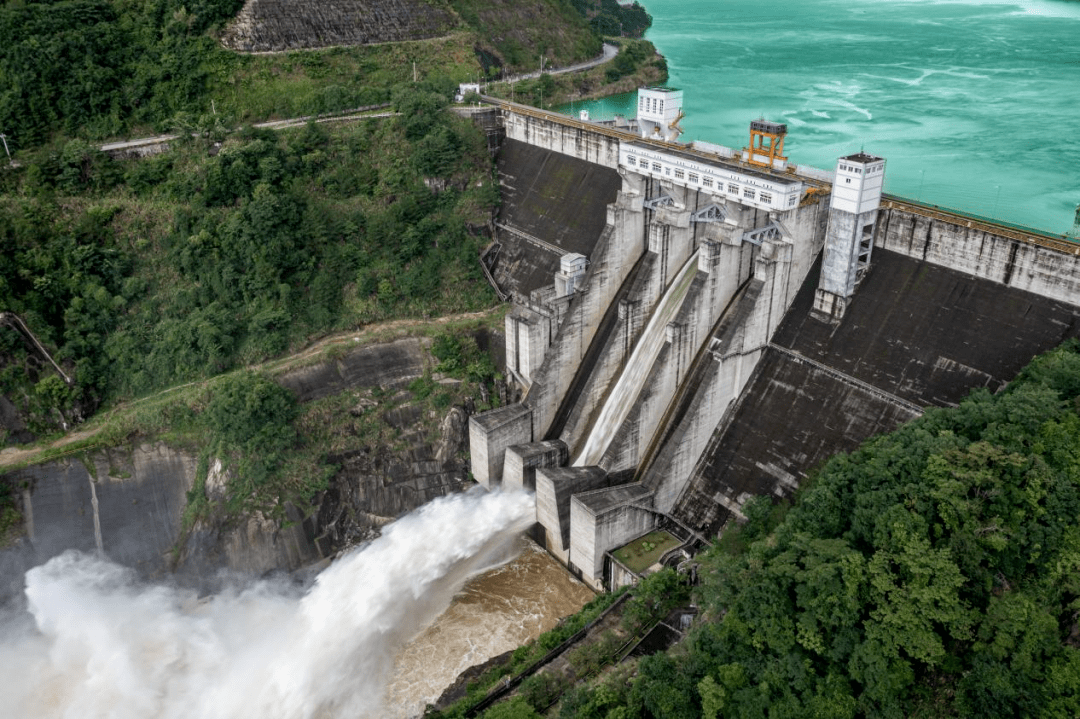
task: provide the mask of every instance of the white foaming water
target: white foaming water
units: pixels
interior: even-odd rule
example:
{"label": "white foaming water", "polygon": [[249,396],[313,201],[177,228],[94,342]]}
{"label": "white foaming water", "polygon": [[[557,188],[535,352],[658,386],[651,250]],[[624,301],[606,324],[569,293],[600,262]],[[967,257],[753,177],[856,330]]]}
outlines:
{"label": "white foaming water", "polygon": [[592,466],[599,462],[618,429],[626,418],[665,341],[665,330],[680,308],[697,270],[699,252],[695,251],[684,265],[659,302],[617,382],[607,399],[589,434],[584,447],[573,462],[572,466]]}
{"label": "white foaming water", "polygon": [[438,616],[469,576],[506,561],[519,549],[515,540],[533,519],[533,499],[525,493],[465,494],[436,500],[386,528],[381,538],[329,566],[306,594],[265,582],[200,601],[192,592],[136,583],[130,571],[100,559],[70,551],[26,573],[28,609],[36,626],[8,633],[0,643],[0,717],[86,719],[105,717],[112,719],[306,719],[379,717],[396,650]]}

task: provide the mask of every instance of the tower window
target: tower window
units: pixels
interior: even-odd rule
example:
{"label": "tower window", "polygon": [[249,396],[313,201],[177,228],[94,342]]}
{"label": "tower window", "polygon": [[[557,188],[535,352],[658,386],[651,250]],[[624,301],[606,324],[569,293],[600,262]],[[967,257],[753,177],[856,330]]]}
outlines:
{"label": "tower window", "polygon": [[703,178],[702,183],[705,187],[710,187],[710,189],[713,185],[713,181],[712,178],[707,177]]}
{"label": "tower window", "polygon": [[770,193],[762,192],[760,195],[760,202],[767,204],[772,204],[772,196]]}
{"label": "tower window", "polygon": [[695,173],[689,173],[689,181],[695,183],[699,182],[699,175]]}
{"label": "tower window", "polygon": [[658,163],[653,163],[652,166],[652,171],[657,173],[661,172],[662,168],[660,164]]}
{"label": "tower window", "polygon": [[744,188],[743,196],[748,199],[754,199],[756,194],[754,189],[748,188]]}
{"label": "tower window", "polygon": [[676,169],[674,173],[676,179],[684,179],[685,177],[685,173],[684,171],[680,169]]}
{"label": "tower window", "polygon": [[729,182],[728,187],[728,192],[737,195],[739,191],[739,189],[737,185]]}

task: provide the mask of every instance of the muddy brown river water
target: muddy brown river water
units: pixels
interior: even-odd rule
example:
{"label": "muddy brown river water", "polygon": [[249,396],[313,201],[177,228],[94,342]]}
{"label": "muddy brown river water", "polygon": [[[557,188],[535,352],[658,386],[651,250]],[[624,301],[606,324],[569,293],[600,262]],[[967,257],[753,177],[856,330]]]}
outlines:
{"label": "muddy brown river water", "polygon": [[387,716],[396,719],[421,715],[426,704],[431,703],[466,669],[516,647],[555,626],[559,619],[574,612],[596,595],[570,575],[563,566],[529,540],[521,538],[521,555],[509,563],[478,575],[469,581],[444,613],[410,642],[396,657],[394,677],[388,689]]}

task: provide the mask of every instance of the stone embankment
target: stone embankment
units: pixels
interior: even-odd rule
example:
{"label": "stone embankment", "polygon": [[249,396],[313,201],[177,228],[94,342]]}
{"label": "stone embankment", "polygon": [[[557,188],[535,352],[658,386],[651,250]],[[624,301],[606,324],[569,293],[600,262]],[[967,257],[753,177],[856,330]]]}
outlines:
{"label": "stone embankment", "polygon": [[229,49],[245,52],[267,52],[419,40],[443,35],[459,23],[449,11],[418,0],[316,0],[299,4],[288,0],[249,0],[224,33],[221,42]]}

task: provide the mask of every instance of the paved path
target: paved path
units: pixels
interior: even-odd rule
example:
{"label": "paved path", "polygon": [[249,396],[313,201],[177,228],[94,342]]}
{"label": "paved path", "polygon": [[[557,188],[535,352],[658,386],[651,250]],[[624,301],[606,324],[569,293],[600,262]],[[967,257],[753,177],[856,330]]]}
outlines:
{"label": "paved path", "polygon": [[[587,70],[607,62],[616,57],[619,51],[619,47],[609,43],[604,43],[601,55],[589,61],[561,68],[545,69],[543,73],[552,75]],[[495,81],[499,83],[516,82],[524,80],[537,78],[541,75],[539,71],[517,75]]]}
{"label": "paved path", "polygon": [[[398,115],[399,113],[387,111],[377,113],[349,110],[338,114],[318,116],[306,116],[294,118],[254,123],[251,127],[277,130],[301,126],[313,119],[318,123],[338,122],[361,119],[382,118]],[[102,152],[106,152],[165,144],[180,138],[180,134],[169,134],[104,144],[99,147]]]}

